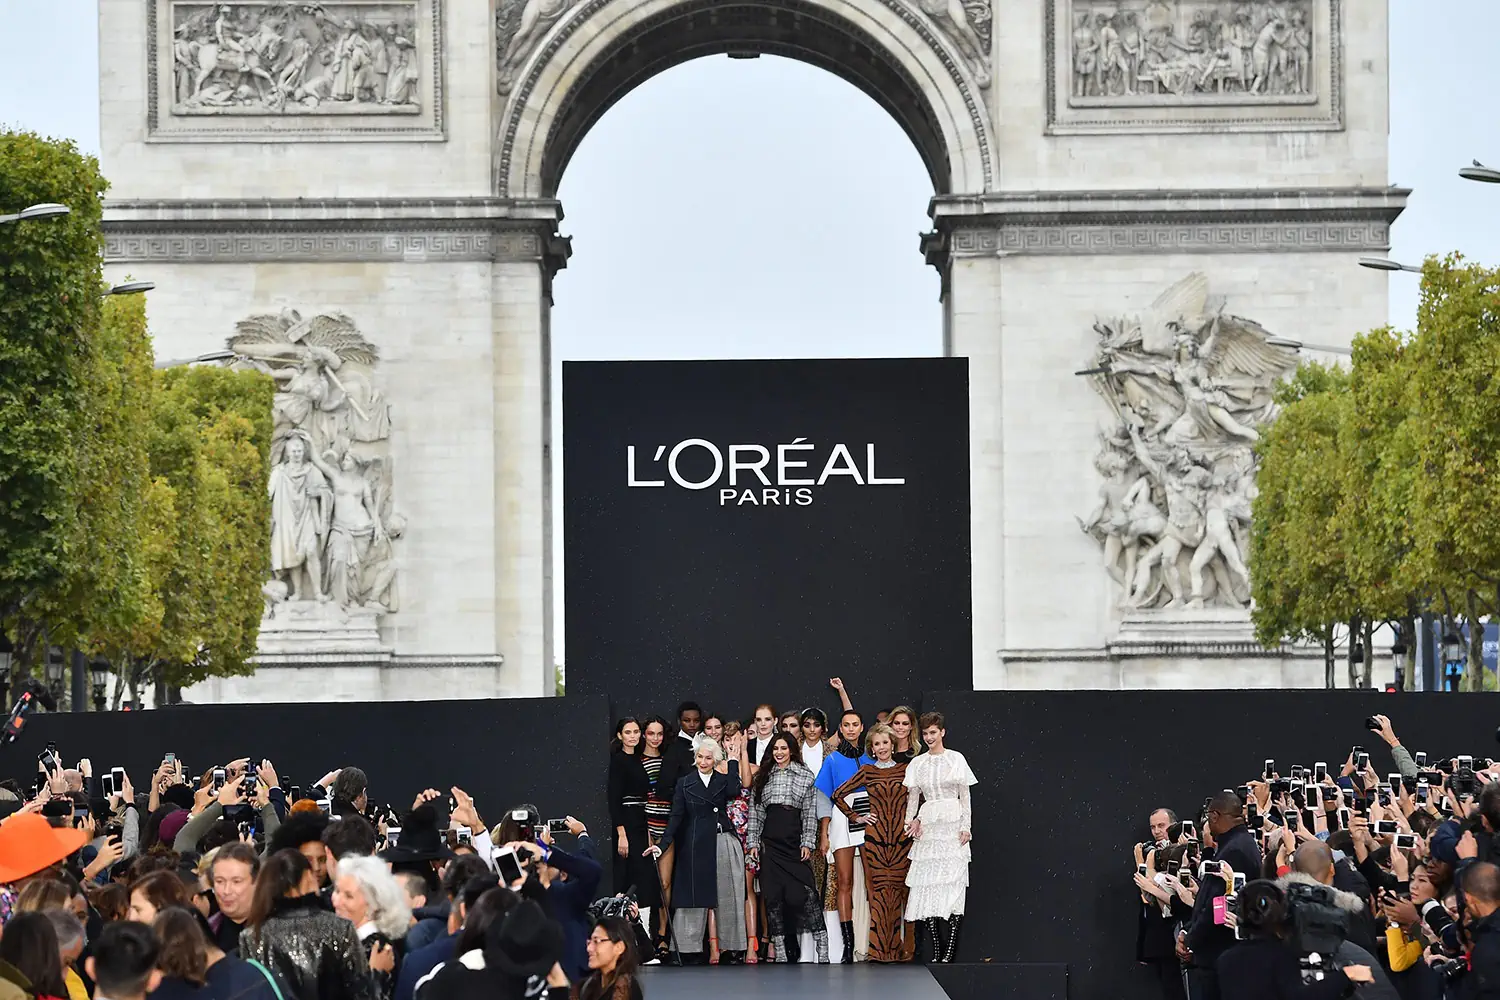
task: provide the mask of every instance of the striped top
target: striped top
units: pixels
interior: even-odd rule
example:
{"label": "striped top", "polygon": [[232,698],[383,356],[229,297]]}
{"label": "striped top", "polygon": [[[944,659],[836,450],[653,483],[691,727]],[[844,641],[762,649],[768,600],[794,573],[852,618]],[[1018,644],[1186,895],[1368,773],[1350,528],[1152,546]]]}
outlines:
{"label": "striped top", "polygon": [[641,763],[650,782],[651,790],[646,802],[645,811],[649,836],[653,845],[664,835],[671,810],[671,789],[664,798],[659,794],[658,779],[664,759],[660,756],[641,756]]}

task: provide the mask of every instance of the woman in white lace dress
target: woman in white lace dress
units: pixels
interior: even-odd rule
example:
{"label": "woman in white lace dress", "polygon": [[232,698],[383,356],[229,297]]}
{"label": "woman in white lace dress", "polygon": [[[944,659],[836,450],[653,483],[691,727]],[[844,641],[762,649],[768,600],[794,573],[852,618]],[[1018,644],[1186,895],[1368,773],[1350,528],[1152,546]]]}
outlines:
{"label": "woman in white lace dress", "polygon": [[918,756],[907,766],[904,783],[908,790],[907,831],[914,839],[906,882],[909,890],[904,919],[917,923],[930,940],[934,962],[951,963],[955,957],[969,881],[971,814],[969,786],[978,782],[963,755],[945,747],[945,722],[941,713],[931,712],[920,717],[921,737],[929,752]]}

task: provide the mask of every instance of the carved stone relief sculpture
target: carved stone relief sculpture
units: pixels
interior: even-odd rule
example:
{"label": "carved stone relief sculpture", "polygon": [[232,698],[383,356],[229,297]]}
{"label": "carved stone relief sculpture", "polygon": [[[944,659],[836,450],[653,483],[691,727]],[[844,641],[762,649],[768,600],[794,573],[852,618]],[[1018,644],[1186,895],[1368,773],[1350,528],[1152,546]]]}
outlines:
{"label": "carved stone relief sculpture", "polygon": [[173,43],[173,91],[170,107],[172,115],[321,115],[420,114],[421,66],[417,51],[418,10],[415,0],[349,3],[298,3],[240,2],[174,2],[170,8]]}
{"label": "carved stone relief sculpture", "polygon": [[989,0],[914,0],[913,5],[929,18],[957,47],[973,73],[979,86],[988,88],[991,80],[992,8]]}
{"label": "carved stone relief sculpture", "polygon": [[394,540],[402,535],[406,522],[393,508],[390,456],[390,409],[373,381],[378,352],[342,313],[321,313],[304,320],[297,311],[285,310],[278,314],[255,315],[241,321],[227,345],[238,356],[233,364],[267,372],[277,383],[270,476],[272,579],[264,589],[267,607],[261,635],[274,634],[295,621],[304,634],[314,622],[324,639],[359,619],[372,634],[375,617],[399,610]]}
{"label": "carved stone relief sculpture", "polygon": [[578,0],[499,0],[496,11],[498,89],[500,94],[508,94],[514,84],[515,75],[547,30],[576,4]]}
{"label": "carved stone relief sculpture", "polygon": [[1124,98],[1178,102],[1225,101],[1235,103],[1273,103],[1315,99],[1312,0],[1191,0],[1169,4],[1160,0],[1072,0],[1072,65],[1070,103],[1115,103]]}
{"label": "carved stone relief sculpture", "polygon": [[1271,343],[1270,334],[1256,322],[1224,313],[1223,302],[1210,302],[1206,277],[1195,272],[1160,296],[1145,316],[1096,322],[1100,345],[1089,375],[1112,413],[1094,464],[1104,478],[1098,507],[1079,525],[1102,544],[1106,571],[1119,587],[1122,609],[1243,608],[1249,604],[1250,577],[1246,566],[1258,427],[1274,417],[1273,386],[1296,365],[1296,352]]}

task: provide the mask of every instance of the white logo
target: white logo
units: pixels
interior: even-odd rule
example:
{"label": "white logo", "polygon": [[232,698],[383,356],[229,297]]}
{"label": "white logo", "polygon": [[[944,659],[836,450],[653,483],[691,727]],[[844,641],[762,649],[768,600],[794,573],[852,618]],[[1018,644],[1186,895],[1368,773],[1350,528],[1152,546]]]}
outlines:
{"label": "white logo", "polygon": [[[633,488],[665,488],[669,481],[690,492],[716,488],[720,506],[811,506],[815,489],[831,482],[863,486],[898,486],[906,484],[906,478],[877,476],[875,443],[864,444],[864,463],[861,469],[847,443],[836,443],[821,464],[816,459],[817,446],[800,437],[790,443],[775,445],[774,469],[772,465],[772,448],[758,444],[732,444],[723,449],[704,438],[687,438],[671,446],[657,445],[644,471],[640,469],[636,446],[626,446],[627,486]],[[679,468],[688,464],[698,478],[689,478]],[[813,475],[814,467],[822,470]]]}

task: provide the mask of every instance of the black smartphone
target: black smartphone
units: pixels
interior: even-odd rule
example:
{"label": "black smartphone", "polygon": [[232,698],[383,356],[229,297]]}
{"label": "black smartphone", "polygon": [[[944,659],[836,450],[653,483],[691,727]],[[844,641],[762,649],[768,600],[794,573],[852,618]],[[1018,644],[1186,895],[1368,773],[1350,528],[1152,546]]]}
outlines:
{"label": "black smartphone", "polygon": [[103,796],[107,798],[114,796],[117,792],[114,783],[114,777],[112,773],[106,773],[100,777],[101,788]]}
{"label": "black smartphone", "polygon": [[1300,825],[1300,810],[1291,810],[1285,816],[1287,829],[1294,832],[1298,830]]}
{"label": "black smartphone", "polygon": [[512,848],[503,848],[494,857],[496,871],[502,885],[508,886],[523,877],[523,872],[519,861]]}
{"label": "black smartphone", "polygon": [[1373,732],[1378,732],[1381,730],[1381,726],[1378,720],[1373,716],[1371,717],[1367,717],[1364,724],[1367,729]]}
{"label": "black smartphone", "polygon": [[547,826],[550,833],[554,834],[567,833],[569,828],[566,818],[547,819]]}
{"label": "black smartphone", "polygon": [[1348,830],[1350,822],[1351,814],[1350,810],[1346,807],[1341,807],[1336,812],[1338,828],[1342,830]]}
{"label": "black smartphone", "polygon": [[302,794],[300,786],[296,785],[291,785],[287,792],[287,798],[289,802],[294,803],[301,800]]}
{"label": "black smartphone", "polygon": [[1137,864],[1137,874],[1142,877],[1146,877],[1148,872],[1148,867],[1144,864]]}
{"label": "black smartphone", "polygon": [[1250,801],[1250,789],[1247,783],[1236,787],[1234,791],[1243,804]]}

